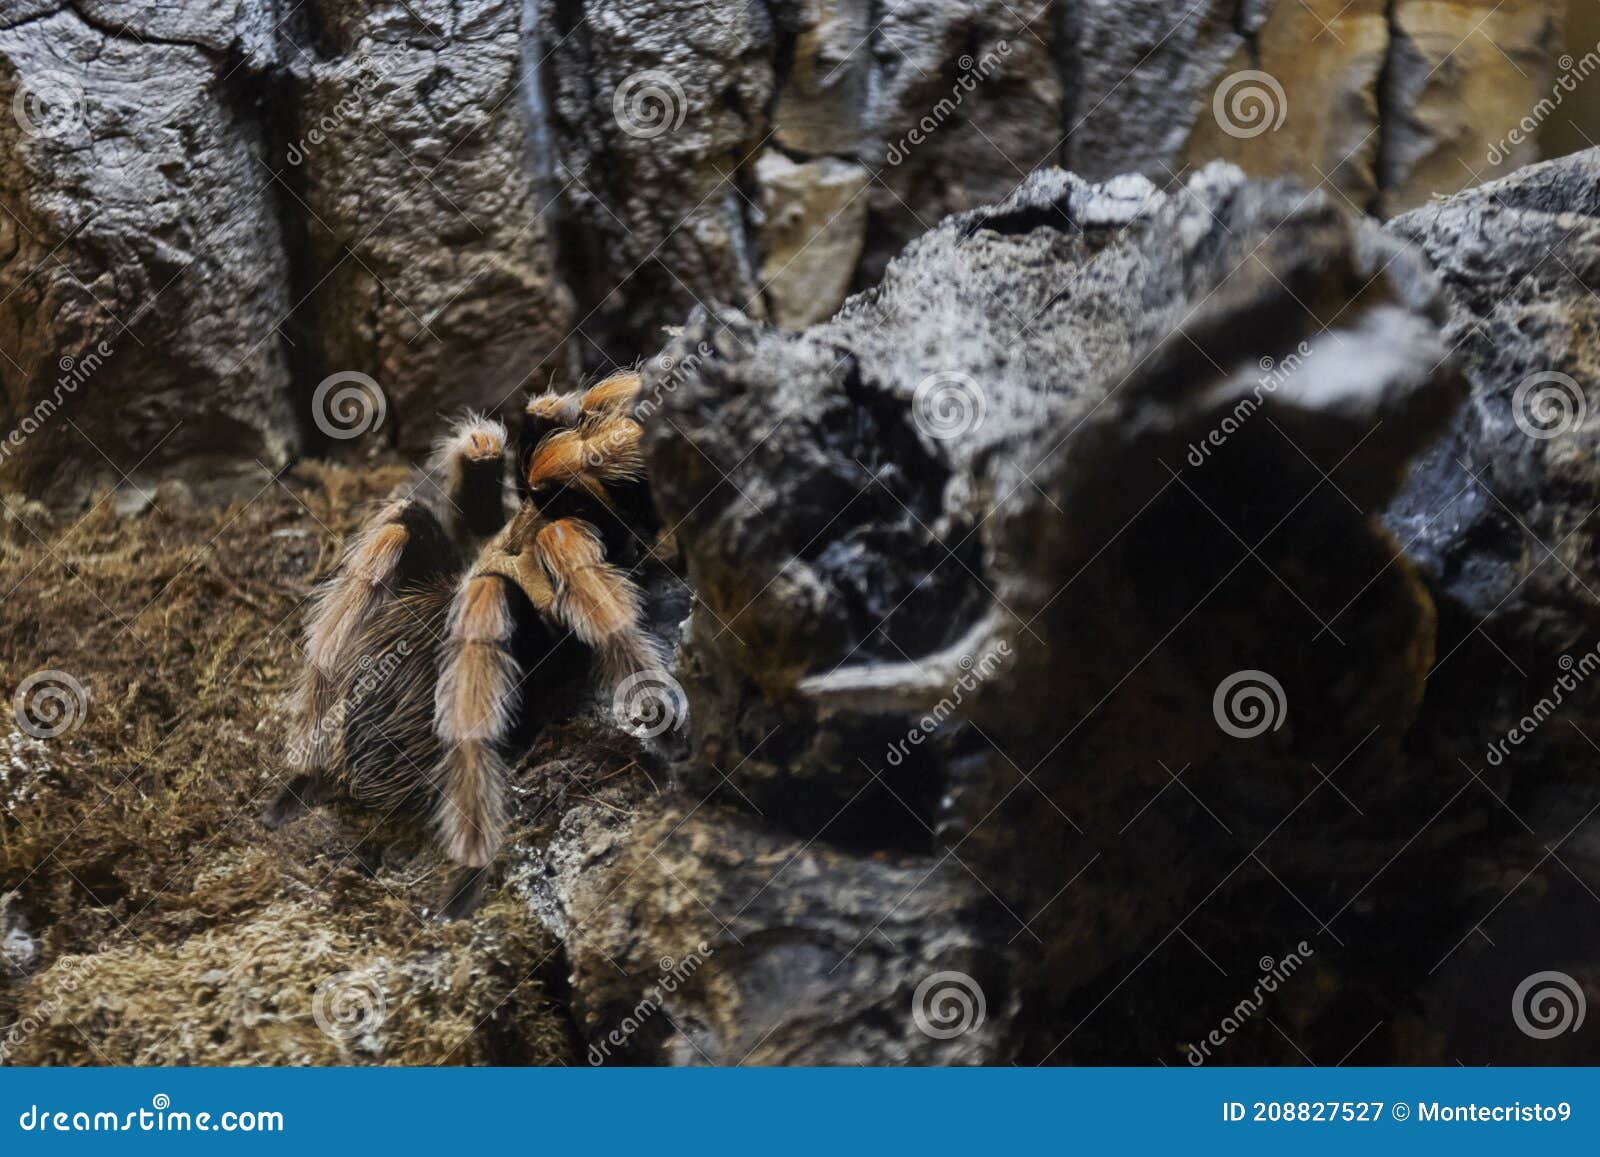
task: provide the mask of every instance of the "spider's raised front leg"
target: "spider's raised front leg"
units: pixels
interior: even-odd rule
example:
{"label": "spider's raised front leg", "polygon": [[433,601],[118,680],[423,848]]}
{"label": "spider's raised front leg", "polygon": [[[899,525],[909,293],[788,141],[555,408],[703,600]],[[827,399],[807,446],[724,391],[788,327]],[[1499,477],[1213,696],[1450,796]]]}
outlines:
{"label": "spider's raised front leg", "polygon": [[[639,373],[625,372],[608,378],[584,390],[559,393],[544,393],[531,396],[526,406],[521,432],[522,445],[526,451],[531,451],[548,435],[558,430],[576,427],[587,418],[599,415],[629,416],[642,388],[642,381]],[[518,464],[525,469],[526,461]]]}
{"label": "spider's raised front leg", "polygon": [[472,413],[453,424],[451,432],[437,443],[425,469],[430,491],[424,493],[421,486],[411,486],[410,491],[429,503],[463,551],[473,551],[502,528],[508,517],[506,476],[507,432],[504,424]]}

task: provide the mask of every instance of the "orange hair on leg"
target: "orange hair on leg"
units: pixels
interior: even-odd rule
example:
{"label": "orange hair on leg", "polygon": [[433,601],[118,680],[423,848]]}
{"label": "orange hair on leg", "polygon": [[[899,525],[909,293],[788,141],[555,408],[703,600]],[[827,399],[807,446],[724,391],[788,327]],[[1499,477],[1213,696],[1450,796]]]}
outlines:
{"label": "orange hair on leg", "polygon": [[445,750],[436,777],[441,795],[437,818],[447,855],[467,868],[483,868],[492,862],[499,848],[506,817],[505,793],[509,772],[499,749],[510,731],[521,670],[510,648],[515,625],[504,579],[481,574],[465,579],[451,607],[435,702],[435,730]]}

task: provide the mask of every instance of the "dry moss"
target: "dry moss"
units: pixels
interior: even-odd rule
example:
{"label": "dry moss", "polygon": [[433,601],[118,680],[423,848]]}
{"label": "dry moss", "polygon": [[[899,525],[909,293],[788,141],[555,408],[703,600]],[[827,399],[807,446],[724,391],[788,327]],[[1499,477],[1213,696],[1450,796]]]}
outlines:
{"label": "dry moss", "polygon": [[315,903],[276,901],[233,924],[211,928],[171,945],[107,947],[93,956],[65,956],[28,982],[9,1049],[12,1064],[364,1064],[560,1063],[569,1053],[566,1034],[535,981],[523,984],[520,969],[549,951],[549,943],[513,902],[491,903],[470,923],[422,925],[407,935],[404,905],[385,905],[367,913],[333,912]]}
{"label": "dry moss", "polygon": [[[46,670],[68,673],[88,694],[79,725],[53,738],[35,739],[0,714],[0,893],[14,894],[2,909],[16,957],[0,987],[0,1033],[29,1028],[10,1058],[21,1063],[558,1063],[570,1057],[564,1012],[547,992],[563,973],[554,944],[521,905],[493,898],[470,924],[440,925],[429,912],[449,873],[412,819],[324,808],[270,833],[257,815],[282,787],[283,694],[298,660],[302,603],[335,560],[340,538],[401,473],[305,465],[223,508],[199,506],[183,491],[162,487],[150,509],[120,516],[109,494],[87,511],[63,516],[8,498],[0,535],[0,685],[9,697],[28,675]],[[314,994],[331,975],[377,975],[385,1011],[380,1025],[355,1033],[322,1031],[312,1013]]]}

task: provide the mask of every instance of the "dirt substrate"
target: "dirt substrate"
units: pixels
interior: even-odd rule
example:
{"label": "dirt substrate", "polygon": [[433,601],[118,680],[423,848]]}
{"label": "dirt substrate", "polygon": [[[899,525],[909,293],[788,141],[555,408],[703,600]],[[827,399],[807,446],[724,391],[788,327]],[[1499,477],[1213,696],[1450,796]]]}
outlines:
{"label": "dirt substrate", "polygon": [[257,816],[283,785],[284,693],[297,662],[303,601],[335,562],[340,537],[401,477],[401,470],[303,466],[277,479],[263,473],[224,506],[198,502],[180,485],[105,495],[90,509],[62,515],[7,495],[0,546],[0,682],[8,694],[42,671],[22,709],[34,731],[61,725],[43,689],[64,686],[72,725],[51,738],[30,736],[9,705],[0,718],[0,937],[0,1064],[567,1063],[576,1055],[561,993],[565,968],[557,945],[516,898],[493,890],[473,921],[443,924],[432,916],[448,872],[415,819],[329,806],[269,832]]}

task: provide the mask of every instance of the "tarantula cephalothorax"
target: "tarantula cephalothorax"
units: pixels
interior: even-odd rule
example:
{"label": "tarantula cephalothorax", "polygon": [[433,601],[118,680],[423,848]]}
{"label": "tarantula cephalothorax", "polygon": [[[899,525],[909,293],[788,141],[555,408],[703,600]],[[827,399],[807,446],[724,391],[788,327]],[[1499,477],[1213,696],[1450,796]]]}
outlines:
{"label": "tarantula cephalothorax", "polygon": [[641,594],[618,563],[642,557],[658,532],[640,454],[640,427],[631,414],[640,387],[637,374],[622,374],[577,393],[533,396],[513,439],[501,423],[470,415],[456,423],[423,470],[395,492],[346,546],[338,571],[316,592],[305,630],[306,663],[293,701],[294,731],[286,756],[297,777],[266,817],[273,823],[341,788],[358,802],[391,808],[412,800],[431,806],[445,853],[462,867],[447,912],[468,910],[499,847],[507,816],[508,760],[530,742],[540,727],[579,705],[594,670],[609,688],[664,665],[662,650],[641,624]]}

